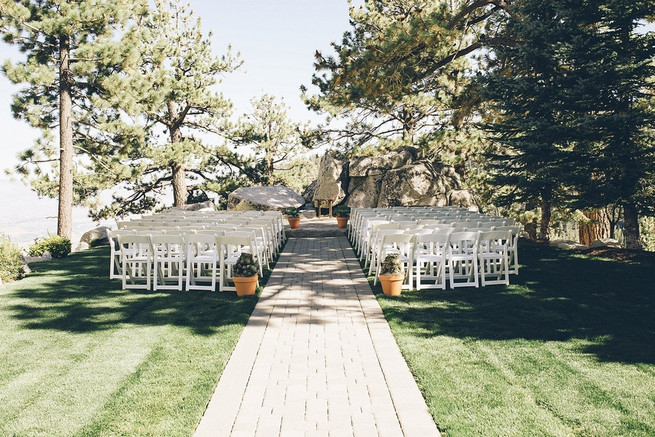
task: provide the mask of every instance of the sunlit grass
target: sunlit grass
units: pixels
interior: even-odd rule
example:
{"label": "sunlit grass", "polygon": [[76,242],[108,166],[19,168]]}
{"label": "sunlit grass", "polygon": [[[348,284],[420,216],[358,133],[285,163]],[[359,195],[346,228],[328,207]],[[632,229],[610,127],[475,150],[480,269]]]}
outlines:
{"label": "sunlit grass", "polygon": [[509,287],[493,287],[439,291],[404,291],[401,298],[387,298],[375,287],[377,296],[403,354],[416,378],[433,416],[445,436],[524,436],[528,435],[567,436],[655,436],[655,293],[653,266],[586,258],[541,245],[522,244],[520,249],[522,268],[519,276],[513,276]]}
{"label": "sunlit grass", "polygon": [[0,287],[0,413],[0,435],[60,436],[83,435],[118,435],[187,436],[192,434],[203,413],[223,369],[256,302],[256,298],[237,298],[234,293],[121,291],[120,280],[108,280],[109,252],[106,247],[73,254],[69,258],[32,265],[33,273],[26,279]]}

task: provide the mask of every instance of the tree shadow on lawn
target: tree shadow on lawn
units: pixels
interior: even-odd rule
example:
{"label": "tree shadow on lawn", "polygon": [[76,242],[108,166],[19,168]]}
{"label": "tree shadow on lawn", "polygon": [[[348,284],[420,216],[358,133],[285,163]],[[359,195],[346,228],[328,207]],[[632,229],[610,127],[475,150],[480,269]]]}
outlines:
{"label": "tree shadow on lawn", "polygon": [[510,276],[510,287],[461,288],[456,290],[436,291],[421,290],[406,293],[398,300],[382,298],[385,316],[405,329],[414,330],[414,335],[432,336],[443,335],[461,338],[490,339],[496,340],[519,339],[550,341],[584,340],[589,342],[580,352],[593,354],[601,361],[655,364],[655,273],[651,266],[589,258],[543,245],[525,243],[520,246],[521,271],[519,276]]}
{"label": "tree shadow on lawn", "polygon": [[233,293],[225,293],[202,291],[169,291],[121,290],[120,280],[109,280],[109,247],[101,247],[73,254],[67,258],[31,265],[33,272],[25,279],[8,286],[13,292],[0,296],[15,318],[24,322],[24,327],[30,329],[50,329],[82,333],[93,331],[112,329],[123,324],[146,325],[173,325],[190,328],[196,334],[211,335],[221,326],[246,323],[257,301],[255,297],[239,298]]}

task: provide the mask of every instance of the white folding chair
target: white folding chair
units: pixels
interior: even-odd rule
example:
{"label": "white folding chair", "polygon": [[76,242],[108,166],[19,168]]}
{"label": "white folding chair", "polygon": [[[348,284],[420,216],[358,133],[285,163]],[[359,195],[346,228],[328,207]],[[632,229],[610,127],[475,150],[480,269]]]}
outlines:
{"label": "white folding chair", "polygon": [[[237,261],[241,253],[255,247],[251,236],[229,235],[217,237],[217,245],[219,252],[219,268],[220,274],[219,291],[236,291],[235,287],[229,285],[228,281],[232,276],[232,267]],[[260,268],[261,271],[261,263]]]}
{"label": "white folding chair", "polygon": [[385,227],[376,230],[374,236],[371,240],[369,253],[365,262],[364,267],[369,266],[368,275],[371,275],[376,267],[378,262],[378,256],[380,252],[381,247],[383,238],[387,235],[402,234],[404,233],[404,231],[393,226],[385,225],[380,225]]}
{"label": "white folding chair", "polygon": [[259,267],[259,275],[263,276],[264,251],[258,242],[255,232],[252,230],[236,230],[238,231],[226,232],[224,236],[232,236],[243,237],[248,239],[249,243],[242,245],[241,252],[248,252],[252,254],[255,259],[258,263]]}
{"label": "white folding chair", "polygon": [[[123,289],[144,289],[149,290],[151,286],[152,255],[150,251],[150,242],[149,235],[145,234],[118,234],[118,239],[120,251],[120,266]],[[128,277],[130,283],[128,284]]]}
{"label": "white folding chair", "polygon": [[412,287],[413,283],[413,256],[415,248],[415,235],[411,234],[391,234],[389,235],[384,235],[380,244],[377,256],[377,261],[375,271],[374,284],[377,284],[378,279],[382,263],[387,254],[392,253],[398,253],[400,261],[404,264],[405,278],[403,288],[408,289]]}
{"label": "white folding chair", "polygon": [[440,233],[420,234],[416,235],[416,247],[414,259],[415,265],[416,290],[427,289],[446,289],[446,283],[447,250],[449,243],[449,232]]}
{"label": "white folding chair", "polygon": [[217,236],[213,234],[193,234],[185,236],[186,249],[186,261],[187,265],[186,272],[186,290],[207,290],[212,291],[216,290],[217,275],[219,260],[219,251],[217,245]]}
{"label": "white folding chair", "polygon": [[[150,248],[152,256],[153,270],[153,291],[161,290],[175,290],[182,291],[184,279],[184,241],[182,235],[176,234],[163,234],[161,235],[150,235]],[[170,284],[171,280],[176,283]]]}
{"label": "white folding chair", "polygon": [[[477,248],[479,274],[482,286],[491,285],[509,285],[509,260],[508,247],[512,238],[512,232],[509,230],[505,231],[487,231],[479,233]],[[495,279],[488,279],[490,277]]]}
{"label": "white folding chair", "polygon": [[450,235],[447,253],[450,285],[452,288],[474,286],[479,288],[478,265],[478,258],[477,253],[479,231],[465,231],[463,232],[451,232]]}
{"label": "white folding chair", "polygon": [[364,263],[364,267],[371,266],[371,267],[375,265],[375,259],[377,248],[384,233],[392,233],[394,232],[385,232],[391,230],[399,231],[394,233],[401,233],[399,227],[396,223],[382,222],[384,223],[377,223],[373,224],[369,232],[369,237],[366,245],[367,249]]}
{"label": "white folding chair", "polygon": [[122,278],[121,260],[121,256],[120,247],[118,241],[118,234],[128,235],[136,233],[136,231],[130,230],[115,230],[107,229],[106,231],[108,240],[110,247],[110,269],[109,279],[118,279]]}

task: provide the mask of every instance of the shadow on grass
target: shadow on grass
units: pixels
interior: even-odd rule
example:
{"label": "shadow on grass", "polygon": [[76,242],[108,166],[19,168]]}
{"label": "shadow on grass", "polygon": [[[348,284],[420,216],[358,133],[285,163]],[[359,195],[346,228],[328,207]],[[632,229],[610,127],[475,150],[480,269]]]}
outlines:
{"label": "shadow on grass", "polygon": [[21,320],[27,329],[51,329],[82,333],[91,331],[111,329],[123,324],[146,325],[174,325],[188,328],[201,335],[211,335],[221,326],[246,323],[257,301],[256,297],[239,298],[233,293],[204,292],[200,291],[169,291],[121,290],[121,280],[108,280],[109,247],[101,247],[73,254],[67,258],[31,265],[33,271],[27,278],[7,286],[11,292],[0,297],[15,319]]}
{"label": "shadow on grass", "polygon": [[519,276],[512,276],[510,287],[461,288],[457,290],[406,292],[398,299],[379,296],[386,318],[419,336],[445,335],[459,338],[486,339],[522,339],[546,341],[560,341],[581,340],[580,352],[592,354],[602,361],[655,364],[655,287],[652,266],[594,259],[541,245],[525,243],[520,248],[522,268]]}

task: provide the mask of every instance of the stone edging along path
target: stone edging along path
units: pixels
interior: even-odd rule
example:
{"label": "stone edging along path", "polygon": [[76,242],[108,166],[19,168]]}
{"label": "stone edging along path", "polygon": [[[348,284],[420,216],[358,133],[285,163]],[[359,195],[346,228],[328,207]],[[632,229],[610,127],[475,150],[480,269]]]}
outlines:
{"label": "stone edging along path", "polygon": [[336,219],[302,220],[300,230],[287,230],[289,239],[226,367],[195,436],[293,436],[297,435],[398,436],[438,436],[439,432],[394,339],[378,303],[342,230],[336,229]]}

